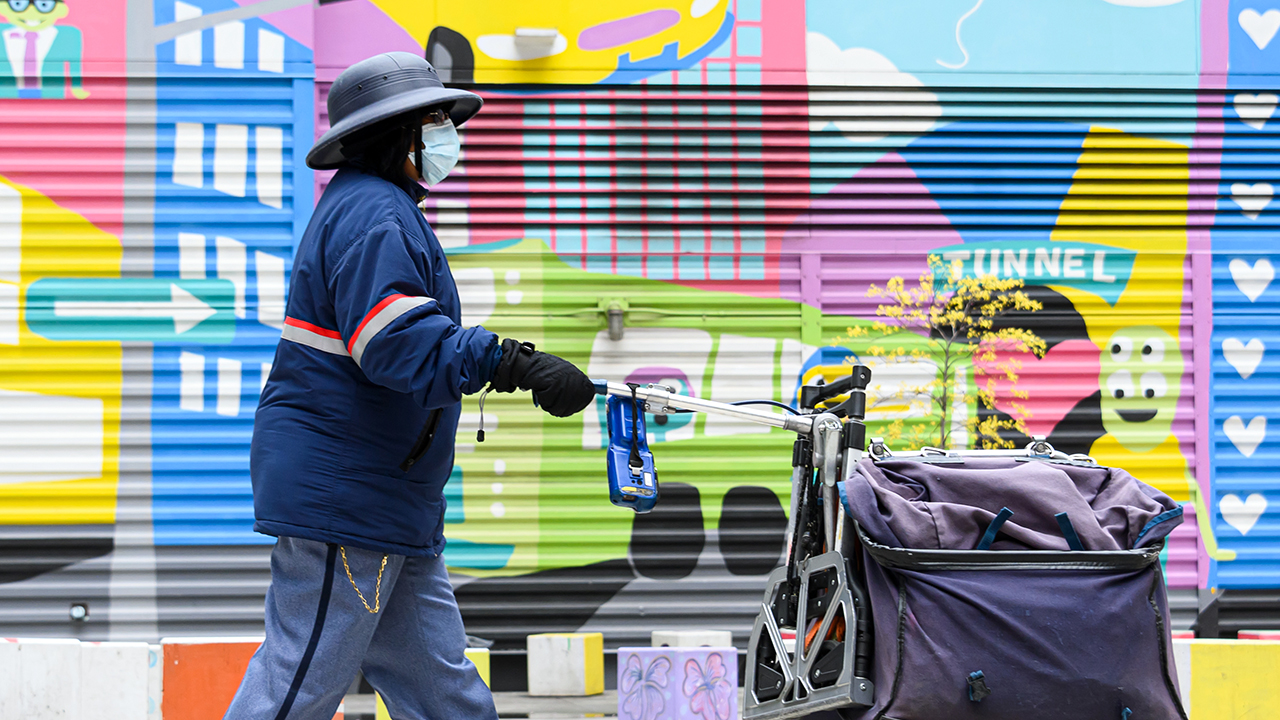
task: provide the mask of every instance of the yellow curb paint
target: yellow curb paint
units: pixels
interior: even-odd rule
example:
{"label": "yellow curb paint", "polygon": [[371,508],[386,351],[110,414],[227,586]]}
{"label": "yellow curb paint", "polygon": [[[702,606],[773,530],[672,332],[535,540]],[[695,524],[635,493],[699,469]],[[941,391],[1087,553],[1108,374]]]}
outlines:
{"label": "yellow curb paint", "polygon": [[1280,693],[1275,689],[1280,675],[1280,642],[1248,640],[1197,640],[1191,646],[1191,717],[1195,720],[1243,720],[1280,718]]}
{"label": "yellow curb paint", "polygon": [[585,695],[594,695],[604,693],[603,633],[587,633],[583,635],[585,690]]}
{"label": "yellow curb paint", "polygon": [[468,648],[465,652],[467,657],[475,666],[480,676],[487,686],[491,686],[490,677],[490,654],[488,648]]}

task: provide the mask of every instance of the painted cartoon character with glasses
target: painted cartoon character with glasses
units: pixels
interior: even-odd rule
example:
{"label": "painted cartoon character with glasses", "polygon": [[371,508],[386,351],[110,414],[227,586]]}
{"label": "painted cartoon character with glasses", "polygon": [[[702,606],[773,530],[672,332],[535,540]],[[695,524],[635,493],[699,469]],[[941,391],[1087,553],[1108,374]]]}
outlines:
{"label": "painted cartoon character with glasses", "polygon": [[0,32],[3,37],[4,53],[0,57],[0,98],[88,98],[89,92],[82,87],[81,76],[82,35],[78,28],[66,25],[54,26],[57,21],[67,16],[69,10],[64,0],[6,0],[0,3],[0,16],[7,24]]}

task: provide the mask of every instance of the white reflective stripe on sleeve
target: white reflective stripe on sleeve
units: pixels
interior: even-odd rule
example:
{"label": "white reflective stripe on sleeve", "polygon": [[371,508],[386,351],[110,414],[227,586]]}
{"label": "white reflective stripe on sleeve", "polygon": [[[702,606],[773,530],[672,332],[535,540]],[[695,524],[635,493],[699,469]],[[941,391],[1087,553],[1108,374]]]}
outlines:
{"label": "white reflective stripe on sleeve", "polygon": [[343,356],[350,356],[339,334],[335,331],[316,332],[321,328],[290,318],[285,318],[281,338],[328,353]]}
{"label": "white reflective stripe on sleeve", "polygon": [[349,344],[348,348],[354,361],[359,365],[368,344],[379,332],[400,316],[412,309],[434,301],[433,297],[415,297],[400,295],[387,297],[367,315]]}

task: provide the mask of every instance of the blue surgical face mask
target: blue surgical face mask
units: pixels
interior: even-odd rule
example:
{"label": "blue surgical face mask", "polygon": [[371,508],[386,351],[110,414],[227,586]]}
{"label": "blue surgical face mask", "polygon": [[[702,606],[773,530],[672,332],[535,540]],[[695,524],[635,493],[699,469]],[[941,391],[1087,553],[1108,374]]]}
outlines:
{"label": "blue surgical face mask", "polygon": [[[420,141],[422,149],[422,164],[421,172],[423,179],[428,186],[434,186],[444,179],[455,166],[459,158],[460,142],[456,129],[451,120],[447,120],[442,124],[424,125],[421,130]],[[416,163],[416,153],[412,150],[408,155],[411,162]]]}

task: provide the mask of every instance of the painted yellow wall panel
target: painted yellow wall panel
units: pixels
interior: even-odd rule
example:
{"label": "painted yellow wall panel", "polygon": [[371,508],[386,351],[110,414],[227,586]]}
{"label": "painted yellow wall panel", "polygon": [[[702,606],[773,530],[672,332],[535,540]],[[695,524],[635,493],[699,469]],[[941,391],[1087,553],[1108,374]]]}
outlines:
{"label": "painted yellow wall panel", "polygon": [[[729,0],[696,4],[679,5],[653,0],[631,0],[619,3],[602,3],[591,0],[553,0],[535,3],[512,3],[507,0],[472,0],[468,2],[416,2],[412,0],[373,0],[374,4],[425,48],[434,28],[446,28],[466,39],[474,56],[475,81],[485,83],[527,82],[566,83],[597,83],[628,64],[654,58],[673,49],[677,58],[685,58],[707,47],[725,24]],[[516,40],[517,28],[555,32],[545,41]]]}
{"label": "painted yellow wall panel", "polygon": [[114,522],[117,493],[117,485],[114,471],[108,479],[90,479],[53,482],[0,485],[0,525],[61,524],[109,524]]}
{"label": "painted yellow wall panel", "polygon": [[1095,128],[1086,137],[1071,188],[1063,202],[1052,240],[1062,243],[1094,243],[1136,253],[1128,284],[1113,305],[1097,294],[1079,287],[1055,286],[1078,310],[1101,353],[1099,384],[1102,394],[1102,421],[1107,432],[1094,443],[1089,453],[1102,463],[1123,468],[1181,501],[1188,499],[1188,464],[1172,427],[1180,397],[1191,390],[1184,376],[1186,360],[1182,312],[1186,289],[1187,234],[1185,228],[1189,187],[1188,148],[1173,143]]}
{"label": "painted yellow wall panel", "polygon": [[1142,481],[1169,495],[1173,499],[1183,503],[1190,500],[1189,487],[1184,475],[1187,464],[1177,439],[1169,434],[1155,449],[1141,453],[1129,450],[1109,433],[1095,441],[1089,454],[1100,464],[1124,469]]}
{"label": "painted yellow wall panel", "polygon": [[121,247],[118,239],[31,189],[0,179],[0,189],[9,199],[5,218],[18,228],[18,324],[7,334],[0,327],[0,371],[0,449],[6,460],[0,467],[0,524],[104,524],[114,522],[118,473],[122,365],[120,344],[104,342],[54,342],[38,336],[26,327],[23,299],[30,283],[45,277],[119,277]]}

